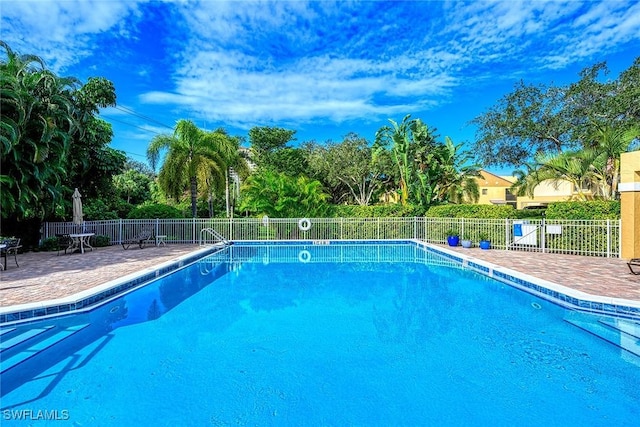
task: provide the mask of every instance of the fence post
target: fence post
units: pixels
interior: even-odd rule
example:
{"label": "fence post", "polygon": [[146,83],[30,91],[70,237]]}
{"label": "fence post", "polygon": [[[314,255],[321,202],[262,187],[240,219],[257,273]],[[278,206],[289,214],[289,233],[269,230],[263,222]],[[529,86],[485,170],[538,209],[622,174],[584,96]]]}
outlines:
{"label": "fence post", "polygon": [[122,240],[123,228],[122,218],[119,218],[118,227],[118,244],[121,244],[123,239]]}
{"label": "fence post", "polygon": [[509,219],[505,219],[505,250],[509,250],[510,242],[510,237],[509,239],[510,233],[510,221]]}
{"label": "fence post", "polygon": [[617,247],[618,254],[618,258],[622,258],[622,220],[620,219],[616,221],[618,225],[617,227],[617,231],[618,249]]}
{"label": "fence post", "polygon": [[544,212],[542,213],[541,234],[540,238],[542,249],[542,253],[546,253],[546,245],[545,220],[545,216]]}
{"label": "fence post", "polygon": [[611,232],[611,223],[610,219],[607,219],[607,257],[610,258],[611,256],[611,237],[612,239]]}

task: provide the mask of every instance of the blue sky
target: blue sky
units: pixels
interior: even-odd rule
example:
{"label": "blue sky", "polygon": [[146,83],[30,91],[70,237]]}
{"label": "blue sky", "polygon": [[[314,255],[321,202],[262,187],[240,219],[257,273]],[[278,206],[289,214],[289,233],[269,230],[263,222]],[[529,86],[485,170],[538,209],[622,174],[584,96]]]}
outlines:
{"label": "blue sky", "polygon": [[[640,1],[484,1],[462,2],[434,1],[253,1],[15,0],[2,0],[0,37],[19,53],[39,55],[56,72],[85,79],[102,75],[115,83],[119,106],[102,110],[102,117],[114,125],[113,147],[124,151],[135,160],[145,161],[146,147],[156,134],[169,133],[178,119],[190,119],[204,129],[226,128],[233,135],[245,136],[252,126],[277,126],[296,130],[297,142],[339,140],[351,130],[373,142],[376,130],[392,119],[399,121],[407,114],[418,117],[456,142],[473,143],[476,129],[468,122],[491,106],[518,81],[562,84],[577,80],[580,69],[607,60],[613,79],[640,54]],[[510,173],[510,168],[494,172]]]}

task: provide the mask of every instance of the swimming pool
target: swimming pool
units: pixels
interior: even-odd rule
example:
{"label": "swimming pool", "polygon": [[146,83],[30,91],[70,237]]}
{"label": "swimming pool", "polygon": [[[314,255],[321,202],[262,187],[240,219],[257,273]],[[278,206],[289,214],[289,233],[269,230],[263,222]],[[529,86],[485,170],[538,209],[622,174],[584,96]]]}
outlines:
{"label": "swimming pool", "polygon": [[[426,425],[555,425],[630,425],[640,414],[640,357],[634,354],[640,335],[637,321],[573,312],[465,268],[414,243],[384,244],[317,242],[321,244],[235,244],[89,312],[3,329],[3,370],[10,359],[40,348],[47,349],[2,373],[2,420],[46,416],[77,425]],[[618,347],[580,329],[589,325],[617,330]],[[10,349],[11,339],[32,331],[34,338]]]}

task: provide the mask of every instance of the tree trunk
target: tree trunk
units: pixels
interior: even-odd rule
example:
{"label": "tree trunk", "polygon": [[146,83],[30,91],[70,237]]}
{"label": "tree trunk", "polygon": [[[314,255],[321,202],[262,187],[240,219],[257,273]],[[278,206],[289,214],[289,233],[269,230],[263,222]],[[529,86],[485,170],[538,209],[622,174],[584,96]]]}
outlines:
{"label": "tree trunk", "polygon": [[195,218],[197,217],[197,181],[195,176],[192,176],[190,182],[191,180],[191,201],[192,213],[192,217]]}
{"label": "tree trunk", "polygon": [[230,210],[229,189],[229,177],[228,168],[225,172],[225,189],[226,209],[226,215],[228,219],[230,216]]}

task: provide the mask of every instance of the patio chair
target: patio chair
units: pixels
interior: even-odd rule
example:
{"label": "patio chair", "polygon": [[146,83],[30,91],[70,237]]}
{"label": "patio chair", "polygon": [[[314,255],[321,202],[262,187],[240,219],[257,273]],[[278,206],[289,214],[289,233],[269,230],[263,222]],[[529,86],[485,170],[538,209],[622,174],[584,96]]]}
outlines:
{"label": "patio chair", "polygon": [[57,240],[57,254],[58,256],[63,249],[66,255],[67,251],[67,250],[71,250],[73,246],[73,239],[68,235],[70,234],[56,234],[55,236]]}
{"label": "patio chair", "polygon": [[149,229],[144,229],[134,237],[122,241],[122,247],[126,250],[133,244],[138,244],[141,249],[143,249],[145,245],[155,240],[153,229]]}
{"label": "patio chair", "polygon": [[4,258],[3,267],[5,271],[7,268],[7,256],[13,254],[15,262],[17,267],[19,267],[17,260],[17,254],[19,249],[23,247],[20,244],[20,238],[13,238],[11,239],[7,239],[2,242],[3,247],[0,250],[0,257]]}
{"label": "patio chair", "polygon": [[[635,258],[630,260],[627,264],[632,274],[636,275],[640,275],[640,258]],[[635,266],[635,271],[634,269]]]}

